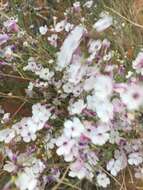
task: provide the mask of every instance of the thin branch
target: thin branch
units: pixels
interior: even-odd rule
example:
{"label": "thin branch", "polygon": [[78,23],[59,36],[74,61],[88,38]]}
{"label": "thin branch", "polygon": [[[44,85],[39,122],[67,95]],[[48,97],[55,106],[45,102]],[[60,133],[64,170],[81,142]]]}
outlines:
{"label": "thin branch", "polygon": [[68,166],[63,175],[61,178],[60,180],[59,178],[57,185],[52,188],[52,190],[58,190],[60,185],[62,184],[69,170],[69,167],[71,166]]}
{"label": "thin branch", "polygon": [[28,100],[24,97],[17,96],[13,95],[6,94],[2,92],[0,92],[0,97],[13,98],[21,100],[27,102],[29,102],[29,100]]}
{"label": "thin branch", "polygon": [[12,119],[18,114],[25,104],[27,102],[23,102],[18,108],[12,116],[11,119]]}
{"label": "thin branch", "polygon": [[9,74],[1,73],[0,72],[0,76],[2,76],[12,78],[25,80],[30,81],[32,81],[32,79],[25,77],[24,78],[19,76]]}
{"label": "thin branch", "polygon": [[105,8],[111,11],[117,15],[131,24],[135,26],[143,29],[143,25],[137,24],[139,23],[134,22],[131,20],[120,14],[120,13],[113,9],[109,7],[104,5]]}
{"label": "thin branch", "polygon": [[120,186],[122,186],[122,184],[113,176],[102,167],[100,166],[101,171],[102,170],[109,176]]}

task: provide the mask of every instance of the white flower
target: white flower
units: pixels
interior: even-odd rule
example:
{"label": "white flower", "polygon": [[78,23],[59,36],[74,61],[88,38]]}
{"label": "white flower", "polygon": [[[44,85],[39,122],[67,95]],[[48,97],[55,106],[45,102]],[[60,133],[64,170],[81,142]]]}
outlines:
{"label": "white flower", "polygon": [[35,132],[31,130],[27,127],[26,129],[26,127],[22,129],[21,134],[22,137],[24,142],[28,143],[29,142],[32,140],[35,141],[36,140],[36,136]]}
{"label": "white flower", "polygon": [[50,111],[46,107],[45,105],[42,105],[39,103],[32,105],[32,117],[26,117],[24,118],[19,122],[14,125],[13,126],[12,128],[16,131],[17,135],[20,135],[23,139],[26,142],[30,142],[32,140],[36,140],[36,132],[42,129],[47,121],[48,121],[51,115]]}
{"label": "white flower", "polygon": [[54,73],[49,71],[49,69],[47,68],[42,68],[41,70],[36,72],[37,76],[38,74],[40,78],[44,80],[49,80],[53,77]]}
{"label": "white flower", "polygon": [[133,62],[132,65],[134,69],[135,69],[137,73],[141,73],[143,76],[143,52],[139,52],[136,58]]}
{"label": "white flower", "polygon": [[68,78],[69,82],[74,83],[75,85],[79,83],[83,78],[84,74],[86,73],[87,67],[86,65],[82,64],[82,60],[83,58],[81,56],[77,55],[73,55],[72,62],[70,66],[69,67],[68,69],[67,67]]}
{"label": "white flower", "polygon": [[120,170],[124,169],[127,165],[127,160],[125,154],[121,152],[117,151],[118,153],[118,155],[116,155],[116,159],[112,159],[107,163],[107,167],[106,165],[108,171],[110,171],[113,176],[117,176],[117,175],[120,171]]}
{"label": "white flower", "polygon": [[96,79],[95,77],[91,76],[91,77],[85,80],[84,83],[84,89],[85,91],[89,91],[93,89],[94,87],[94,86]]}
{"label": "white flower", "polygon": [[38,175],[43,172],[44,168],[45,170],[45,165],[43,163],[40,159],[37,159],[33,161],[35,162],[31,164],[34,164],[32,166],[32,170],[33,174],[37,176]]}
{"label": "white flower", "polygon": [[28,71],[26,70],[34,72],[41,70],[42,66],[41,65],[37,65],[35,59],[32,57],[31,56],[28,60],[28,65],[27,65],[24,67],[23,68],[24,71]]}
{"label": "white flower", "polygon": [[91,8],[93,4],[93,0],[90,0],[86,2],[83,6],[89,8]]}
{"label": "white flower", "polygon": [[37,123],[41,121],[41,122],[45,124],[46,121],[48,121],[51,115],[51,111],[50,113],[49,109],[47,109],[45,105],[42,105],[39,103],[35,104],[32,106],[32,112],[33,116],[32,114],[32,119]]}
{"label": "white flower", "polygon": [[64,124],[65,129],[64,127],[64,133],[66,137],[74,137],[72,138],[80,137],[80,136],[84,130],[84,126],[83,125],[77,117],[75,117],[71,120],[67,120]]}
{"label": "white flower", "polygon": [[56,144],[58,147],[57,151],[56,151],[58,155],[69,155],[73,146],[74,146],[75,142],[75,140],[67,138],[68,137],[63,136],[59,137],[56,141]]}
{"label": "white flower", "polygon": [[117,143],[118,144],[120,142],[121,138],[119,132],[114,130],[111,130],[110,135],[109,142],[112,144]]}
{"label": "white flower", "polygon": [[74,25],[69,23],[66,23],[65,27],[65,31],[68,32],[70,32],[73,28]]}
{"label": "white flower", "polygon": [[75,8],[79,8],[80,6],[80,2],[79,1],[75,1],[77,2],[73,3],[73,7]]}
{"label": "white flower", "polygon": [[100,124],[97,126],[95,126],[91,123],[86,121],[85,123],[84,121],[85,129],[84,136],[85,136],[90,139],[93,144],[101,146],[102,145],[106,143],[109,139],[109,128],[108,126],[104,124]]}
{"label": "white flower", "polygon": [[4,50],[4,57],[7,57],[5,58],[10,59],[12,57],[13,53],[11,46],[7,46]]}
{"label": "white flower", "polygon": [[137,166],[143,162],[143,158],[142,154],[138,152],[134,152],[134,153],[129,154],[128,158],[128,162],[130,165],[134,165]]}
{"label": "white flower", "polygon": [[80,178],[80,180],[86,177],[87,178],[91,180],[93,177],[93,175],[90,165],[89,165],[85,163],[81,160],[79,160],[81,159],[77,160],[73,163],[71,164],[70,168],[71,172],[70,170],[69,175],[71,177],[78,177],[79,180]]}
{"label": "white flower", "polygon": [[126,105],[129,110],[134,110],[138,109],[142,104],[143,102],[143,87],[139,85],[131,84],[133,85],[129,85],[124,91],[120,93],[120,95],[122,102]]}
{"label": "white flower", "polygon": [[67,21],[63,20],[59,22],[58,22],[55,27],[55,31],[58,32],[60,32],[64,30],[66,23],[66,22]]}
{"label": "white flower", "polygon": [[57,47],[57,41],[58,37],[57,34],[52,34],[49,38],[48,36],[48,40],[52,46],[53,45],[55,47]]}
{"label": "white flower", "polygon": [[100,49],[102,46],[102,41],[98,39],[99,40],[90,40],[88,46],[89,44],[89,50],[88,48],[89,53],[97,53]]}
{"label": "white flower", "polygon": [[4,129],[0,130],[0,142],[4,141],[5,143],[9,143],[15,136],[15,131],[12,129],[6,128],[8,129]]}
{"label": "white flower", "polygon": [[1,119],[1,123],[3,123],[3,124],[8,122],[10,119],[10,113],[5,113],[3,116],[2,121]]}
{"label": "white flower", "polygon": [[95,95],[93,96],[87,96],[87,108],[92,110],[97,113],[97,115],[101,120],[101,121],[106,123],[110,121],[112,118],[113,120],[113,107],[112,103],[107,100],[102,100],[104,101],[98,100],[98,99]]}
{"label": "white flower", "polygon": [[3,168],[4,170],[11,173],[11,172],[15,171],[17,167],[16,166],[13,162],[9,161],[7,161]]}
{"label": "white flower", "polygon": [[69,93],[73,92],[74,85],[71,83],[68,82],[63,85],[63,89],[65,93]]}
{"label": "white flower", "polygon": [[93,28],[95,28],[97,32],[102,32],[103,31],[112,25],[113,21],[113,18],[109,15],[105,15],[97,21],[93,26]]}
{"label": "white flower", "polygon": [[126,76],[127,79],[131,77],[133,74],[133,72],[132,71],[128,71],[128,74]]}
{"label": "white flower", "polygon": [[96,108],[96,112],[98,116],[101,120],[103,122],[108,123],[112,118],[113,120],[113,107],[112,103],[111,103],[108,101],[97,101],[96,106],[95,104]]}
{"label": "white flower", "polygon": [[105,188],[110,184],[110,180],[105,173],[101,173],[97,175],[97,181],[98,185],[104,188]]}
{"label": "white flower", "polygon": [[39,31],[41,35],[45,35],[47,33],[48,29],[47,25],[43,26],[41,26],[39,27]]}
{"label": "white flower", "polygon": [[106,143],[109,139],[109,135],[108,130],[109,132],[109,127],[106,125],[102,125],[104,124],[100,125],[99,126],[94,129],[96,130],[91,131],[91,136],[90,137],[93,144],[101,146]]}
{"label": "white flower", "polygon": [[71,104],[68,108],[68,109],[71,115],[72,113],[72,115],[75,114],[80,114],[82,111],[86,106],[84,103],[85,102],[81,99],[80,99],[76,102]]}
{"label": "white flower", "polygon": [[26,168],[24,172],[18,174],[18,176],[15,183],[16,183],[16,186],[21,190],[35,190],[38,182],[33,173],[31,168]]}
{"label": "white flower", "polygon": [[112,79],[108,76],[102,75],[100,75],[96,77],[96,80],[94,84],[94,94],[99,100],[103,100],[107,98],[112,94],[113,86]]}
{"label": "white flower", "polygon": [[65,40],[61,48],[61,50],[58,55],[57,64],[59,70],[61,70],[65,67],[71,62],[72,56],[75,50],[76,50],[80,43],[83,35],[85,32],[85,28],[81,26],[76,26],[71,32]]}

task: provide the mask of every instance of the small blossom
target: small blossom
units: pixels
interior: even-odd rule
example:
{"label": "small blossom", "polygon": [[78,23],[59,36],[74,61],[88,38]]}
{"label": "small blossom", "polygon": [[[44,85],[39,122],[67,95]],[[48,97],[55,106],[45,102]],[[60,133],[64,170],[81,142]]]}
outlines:
{"label": "small blossom", "polygon": [[38,74],[40,78],[44,80],[49,80],[53,77],[54,73],[49,71],[49,69],[47,68],[42,68],[41,70],[36,72],[37,76]]}
{"label": "small blossom", "polygon": [[93,0],[90,0],[86,2],[83,6],[87,8],[91,8],[93,4]]}
{"label": "small blossom", "polygon": [[82,111],[86,106],[84,103],[85,102],[81,99],[78,100],[78,101],[72,104],[68,107],[68,109],[71,115],[72,113],[72,115],[75,114],[80,114]]}
{"label": "small blossom", "polygon": [[78,160],[76,161],[72,164],[71,164],[70,168],[71,172],[70,170],[69,175],[71,177],[78,177],[80,180],[86,177],[87,178],[91,180],[93,178],[93,174],[91,168],[88,164],[85,164],[82,160]]}
{"label": "small blossom", "polygon": [[48,36],[48,40],[52,46],[57,47],[57,42],[58,38],[57,34],[52,34],[49,38]]}
{"label": "small blossom", "polygon": [[94,86],[94,93],[97,98],[101,100],[103,100],[109,97],[110,97],[111,93],[112,95],[113,86],[112,79],[108,76],[100,75],[96,77],[96,80]]}
{"label": "small blossom", "polygon": [[39,31],[41,35],[45,35],[47,33],[48,29],[47,25],[43,26],[41,26],[39,27]]}
{"label": "small blossom", "polygon": [[105,173],[101,173],[97,175],[97,181],[98,185],[104,188],[105,188],[110,184],[110,180]]}
{"label": "small blossom", "polygon": [[135,110],[137,109],[142,105],[143,101],[143,87],[139,85],[136,85],[132,84],[134,85],[129,85],[125,91],[121,93],[120,94],[121,99],[124,104],[126,105],[129,110]]}
{"label": "small blossom", "polygon": [[9,143],[15,136],[15,131],[12,129],[7,129],[9,128],[0,130],[0,142],[4,141],[5,143]]}
{"label": "small blossom", "polygon": [[61,21],[55,25],[55,30],[56,32],[60,32],[63,31],[66,25],[66,21],[64,20]]}
{"label": "small blossom", "polygon": [[56,142],[56,144],[58,147],[57,151],[56,151],[58,155],[69,155],[73,146],[74,146],[75,142],[73,139],[70,139],[64,136],[62,136],[58,138]]}
{"label": "small blossom", "polygon": [[65,126],[64,131],[65,136],[69,137],[73,137],[73,138],[77,137],[81,137],[80,136],[84,130],[84,127],[80,121],[77,117],[75,117],[71,120],[67,120],[64,124],[64,128]]}
{"label": "small blossom", "polygon": [[128,158],[128,162],[130,165],[134,165],[137,166],[143,162],[143,158],[142,154],[138,152],[134,152],[134,153],[129,154]]}
{"label": "small blossom", "polygon": [[38,181],[34,175],[31,168],[27,168],[25,172],[19,173],[15,183],[17,184],[15,185],[19,188],[21,189],[19,190],[35,190],[37,185]]}
{"label": "small blossom", "polygon": [[120,170],[124,169],[127,165],[127,160],[125,154],[121,152],[117,151],[115,154],[117,153],[119,155],[114,156],[116,157],[114,160],[114,158],[110,160],[107,164],[107,170],[110,171],[113,176],[117,176],[117,175],[120,171]]}
{"label": "small blossom", "polygon": [[10,37],[6,34],[0,34],[0,45],[1,45],[5,43],[9,40]]}

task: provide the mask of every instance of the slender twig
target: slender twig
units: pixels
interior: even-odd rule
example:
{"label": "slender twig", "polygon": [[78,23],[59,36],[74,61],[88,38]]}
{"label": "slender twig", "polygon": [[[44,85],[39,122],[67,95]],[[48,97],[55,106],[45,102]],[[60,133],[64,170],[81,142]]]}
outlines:
{"label": "slender twig", "polygon": [[1,73],[0,72],[0,76],[8,77],[11,78],[20,79],[28,81],[32,81],[32,79],[25,77],[24,78],[19,76],[9,74]]}
{"label": "slender twig", "polygon": [[12,116],[11,119],[12,119],[18,114],[25,104],[27,102],[23,102],[18,108]]}
{"label": "slender twig", "polygon": [[126,184],[126,180],[125,169],[122,173],[122,177],[124,186],[124,190],[127,190]]}
{"label": "slender twig", "polygon": [[104,5],[105,8],[111,11],[117,15],[131,24],[135,26],[143,29],[143,25],[137,24],[139,23],[134,22],[131,20],[120,14],[120,13],[113,9],[109,7]]}
{"label": "slender twig", "polygon": [[134,183],[134,181],[131,170],[130,170],[129,166],[127,167],[130,177],[131,181],[130,181],[133,185]]}
{"label": "slender twig", "polygon": [[75,189],[80,190],[82,189],[70,183],[63,181],[62,180],[62,184],[64,184],[70,187],[72,187],[72,189]]}
{"label": "slender twig", "polygon": [[55,184],[57,185],[53,187],[52,190],[58,190],[60,185],[62,184],[66,176],[70,166],[68,166],[63,175],[61,178],[62,179],[59,179],[57,184]]}
{"label": "slender twig", "polygon": [[26,102],[29,102],[29,100],[28,100],[24,97],[17,96],[13,95],[6,94],[2,92],[0,92],[0,97],[12,98],[19,99]]}
{"label": "slender twig", "polygon": [[120,186],[122,186],[122,184],[113,176],[102,167],[100,166],[101,171],[102,170],[109,176]]}

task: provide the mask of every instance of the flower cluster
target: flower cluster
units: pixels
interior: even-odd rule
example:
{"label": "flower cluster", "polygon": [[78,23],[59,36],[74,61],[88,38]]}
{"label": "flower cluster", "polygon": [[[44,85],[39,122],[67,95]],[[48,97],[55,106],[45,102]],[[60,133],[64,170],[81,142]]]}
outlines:
{"label": "flower cluster", "polygon": [[[13,73],[19,73],[14,77],[21,81],[26,80],[26,86],[24,88],[23,97],[19,99],[26,102],[29,112],[27,116],[16,117],[1,108],[0,113],[1,120],[0,141],[2,145],[1,151],[5,161],[2,169],[10,173],[14,180],[7,184],[10,188],[14,184],[21,190],[44,190],[45,187],[56,182],[60,183],[63,170],[67,167],[67,173],[63,176],[70,179],[73,178],[77,180],[87,179],[98,186],[105,188],[110,185],[113,175],[113,180],[124,169],[129,166],[135,170],[135,177],[139,178],[143,178],[143,154],[142,145],[143,141],[142,136],[142,120],[143,92],[143,84],[142,80],[143,70],[143,53],[141,49],[130,64],[130,68],[125,67],[126,61],[126,57],[120,60],[120,52],[115,51],[110,40],[106,34],[106,38],[102,33],[109,30],[114,26],[116,28],[116,21],[107,11],[102,11],[89,27],[86,22],[86,16],[89,17],[98,4],[91,0],[83,3],[78,1],[66,9],[61,20],[54,15],[51,26],[46,23],[39,27],[34,40],[32,36],[27,36],[25,41],[26,32],[18,26],[18,19],[14,18],[4,19],[3,25],[0,31],[0,55],[3,61],[0,60],[2,67],[10,69]],[[8,92],[7,97],[17,97],[17,94],[9,94]],[[75,15],[77,22],[71,18],[71,15]],[[85,17],[81,15],[87,10]],[[40,44],[42,40],[47,46]],[[13,39],[18,38],[17,44]],[[43,54],[39,57],[40,50]],[[22,60],[21,65],[17,62]],[[50,54],[52,48],[53,55]],[[23,41],[22,48],[21,45],[21,41]],[[10,74],[4,75],[10,77]],[[49,49],[45,49],[48,45]],[[24,52],[28,52],[26,56]]]}

